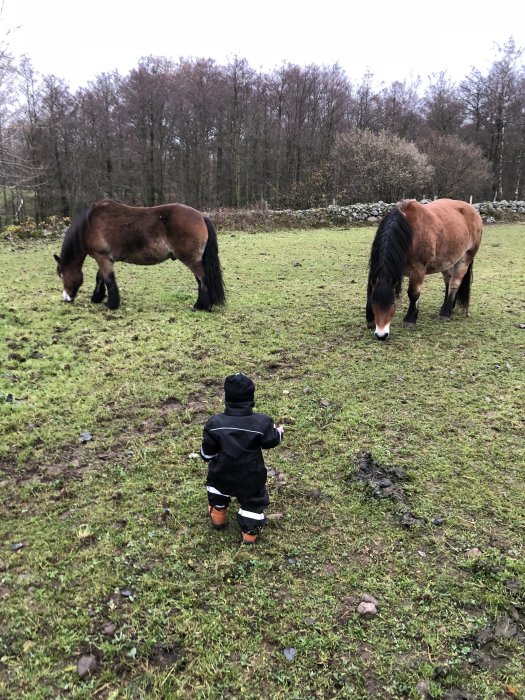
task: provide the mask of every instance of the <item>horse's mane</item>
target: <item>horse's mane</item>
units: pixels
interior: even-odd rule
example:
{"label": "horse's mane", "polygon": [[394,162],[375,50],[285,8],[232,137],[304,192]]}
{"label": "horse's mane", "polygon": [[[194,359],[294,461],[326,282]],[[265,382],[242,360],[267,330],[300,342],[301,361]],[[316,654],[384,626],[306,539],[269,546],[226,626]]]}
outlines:
{"label": "horse's mane", "polygon": [[77,216],[71,223],[64,236],[61,249],[60,257],[60,261],[62,265],[71,263],[77,260],[85,254],[84,243],[84,234],[93,207],[89,207]]}
{"label": "horse's mane", "polygon": [[[388,289],[391,297],[392,281],[395,281],[395,291],[396,297],[400,295],[403,274],[407,253],[412,241],[412,228],[401,211],[405,203],[401,202],[387,214],[381,222],[376,233],[372,246],[369,267],[369,285],[374,283],[374,301],[381,306],[381,297],[386,295]],[[392,303],[392,299],[385,299],[387,307]]]}

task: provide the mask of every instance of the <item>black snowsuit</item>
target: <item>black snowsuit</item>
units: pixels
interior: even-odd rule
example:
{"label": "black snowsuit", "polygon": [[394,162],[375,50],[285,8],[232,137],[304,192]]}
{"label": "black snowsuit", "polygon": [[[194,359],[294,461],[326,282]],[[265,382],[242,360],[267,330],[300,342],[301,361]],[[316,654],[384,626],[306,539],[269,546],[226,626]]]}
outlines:
{"label": "black snowsuit", "polygon": [[282,432],[275,428],[272,418],[262,413],[253,413],[253,401],[227,403],[224,413],[210,417],[204,429],[204,434],[200,455],[208,464],[207,488],[209,505],[221,507],[229,506],[232,495],[238,499],[240,508],[237,518],[242,531],[247,532],[258,532],[264,524],[264,508],[269,505],[269,497],[265,486],[267,477],[267,473],[261,448],[268,449],[276,446],[282,441]]}

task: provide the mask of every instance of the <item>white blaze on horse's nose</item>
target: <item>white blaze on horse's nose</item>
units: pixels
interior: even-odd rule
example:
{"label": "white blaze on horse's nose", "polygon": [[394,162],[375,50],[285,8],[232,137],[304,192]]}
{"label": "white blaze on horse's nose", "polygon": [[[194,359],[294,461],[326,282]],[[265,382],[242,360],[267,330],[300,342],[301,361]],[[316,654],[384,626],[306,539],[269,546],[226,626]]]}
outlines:
{"label": "white blaze on horse's nose", "polygon": [[389,335],[389,325],[391,324],[387,324],[382,328],[377,327],[376,325],[375,334],[377,338],[384,338],[384,337]]}
{"label": "white blaze on horse's nose", "polygon": [[63,300],[67,302],[72,302],[73,300],[65,290],[63,290]]}

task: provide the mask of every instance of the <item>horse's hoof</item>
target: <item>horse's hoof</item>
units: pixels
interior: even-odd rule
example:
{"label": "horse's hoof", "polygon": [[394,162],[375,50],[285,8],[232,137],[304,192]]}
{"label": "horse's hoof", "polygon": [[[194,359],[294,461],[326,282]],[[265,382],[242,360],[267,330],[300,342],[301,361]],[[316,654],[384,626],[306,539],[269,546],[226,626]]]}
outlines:
{"label": "horse's hoof", "polygon": [[451,317],[449,316],[445,316],[439,315],[438,318],[439,321],[451,321]]}

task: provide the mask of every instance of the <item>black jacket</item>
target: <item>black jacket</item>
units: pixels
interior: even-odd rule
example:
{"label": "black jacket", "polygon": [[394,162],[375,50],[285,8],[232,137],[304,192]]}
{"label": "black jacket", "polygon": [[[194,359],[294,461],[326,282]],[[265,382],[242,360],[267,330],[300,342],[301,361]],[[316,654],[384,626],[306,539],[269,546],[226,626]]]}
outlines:
{"label": "black jacket", "polygon": [[202,458],[208,463],[208,484],[214,486],[223,494],[243,498],[259,492],[264,488],[267,475],[262,450],[276,447],[282,440],[282,433],[274,427],[273,419],[265,414],[253,412],[251,401],[241,403],[227,403],[225,412],[211,417],[204,428],[204,435],[200,453]]}

